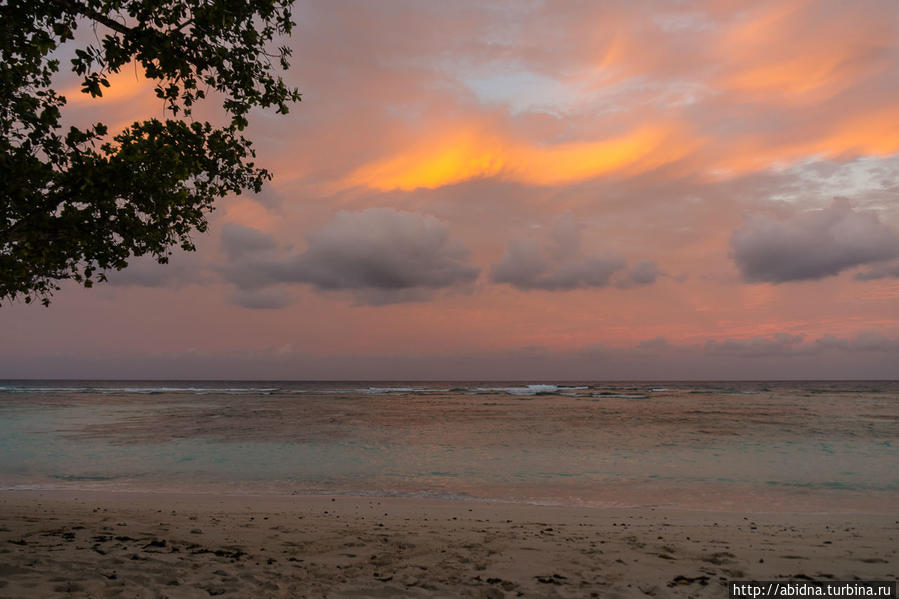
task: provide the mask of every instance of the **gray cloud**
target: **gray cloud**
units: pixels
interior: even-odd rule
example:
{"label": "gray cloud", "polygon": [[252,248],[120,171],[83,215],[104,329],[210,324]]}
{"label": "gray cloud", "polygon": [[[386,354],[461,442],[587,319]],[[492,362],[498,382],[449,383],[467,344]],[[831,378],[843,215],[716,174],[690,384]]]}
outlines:
{"label": "gray cloud", "polygon": [[241,290],[251,291],[280,283],[270,272],[281,261],[276,257],[261,257],[257,256],[247,259],[240,259],[223,265],[218,268],[224,279],[236,286]]}
{"label": "gray cloud", "polygon": [[864,281],[881,279],[886,278],[899,278],[899,262],[892,262],[894,263],[878,264],[864,271],[856,273],[855,279]]}
{"label": "gray cloud", "polygon": [[293,379],[310,378],[401,380],[546,380],[552,382],[568,380],[716,380],[885,379],[895,379],[899,338],[889,338],[873,332],[863,332],[851,340],[826,336],[812,343],[790,343],[798,336],[788,334],[785,342],[778,342],[778,336],[720,343],[744,343],[739,347],[755,346],[752,352],[710,352],[701,345],[669,344],[662,339],[648,340],[630,348],[597,344],[573,350],[556,350],[534,346],[515,349],[449,353],[422,353],[316,354],[296,340],[253,349],[131,353],[119,351],[95,356],[84,352],[23,354],[19,351],[8,352],[0,362],[0,376],[39,378],[116,378],[222,378],[224,372],[231,379]]}
{"label": "gray cloud", "polygon": [[251,253],[274,249],[277,245],[273,237],[254,228],[232,223],[225,223],[222,229],[221,236],[222,248],[229,260],[235,260]]}
{"label": "gray cloud", "polygon": [[642,260],[633,265],[615,281],[615,285],[620,288],[624,289],[653,284],[663,274],[656,263],[650,260]]}
{"label": "gray cloud", "polygon": [[744,280],[748,282],[782,282],[818,279],[839,274],[846,269],[892,259],[899,256],[899,235],[891,228],[880,222],[876,214],[869,212],[855,212],[846,199],[836,199],[829,208],[795,214],[787,221],[776,220],[764,215],[754,215],[733,232],[731,239],[732,256]]}
{"label": "gray cloud", "polygon": [[[704,347],[705,353],[710,355],[752,358],[800,356],[820,355],[824,352],[835,352],[856,354],[873,352],[886,354],[899,352],[899,338],[891,338],[875,331],[861,331],[853,338],[838,337],[828,334],[816,339],[812,342],[804,343],[805,335],[799,334],[777,333],[767,337],[760,336],[744,339],[707,340]],[[689,347],[678,347],[676,351],[688,351]]]}
{"label": "gray cloud", "polygon": [[665,337],[658,337],[641,341],[634,348],[637,352],[656,353],[668,351],[672,349],[672,346]]}
{"label": "gray cloud", "polygon": [[815,344],[817,348],[824,350],[835,350],[855,352],[857,351],[874,352],[899,352],[899,338],[889,338],[875,331],[863,331],[857,334],[856,339],[841,338],[831,335],[826,335],[816,340]]}
{"label": "gray cloud", "polygon": [[747,339],[736,339],[730,338],[722,341],[708,340],[705,345],[705,351],[710,354],[718,354],[748,357],[758,357],[784,355],[789,355],[795,353],[804,339],[804,335],[795,335],[784,333],[777,333],[770,337],[755,337]]}
{"label": "gray cloud", "polygon": [[268,288],[259,290],[245,290],[241,289],[232,294],[230,298],[231,303],[245,308],[262,310],[279,309],[289,305],[293,300],[293,296],[289,293],[281,289]]}
{"label": "gray cloud", "polygon": [[460,243],[450,239],[448,225],[432,216],[400,211],[390,208],[372,208],[359,212],[340,212],[330,224],[308,236],[308,250],[294,260],[283,265],[280,273],[284,279],[310,283],[322,289],[358,289],[401,290],[415,288],[443,288],[459,283],[472,282],[477,278],[479,270],[466,264],[469,251]]}
{"label": "gray cloud", "polygon": [[260,259],[239,260],[223,269],[228,280],[245,290],[281,283],[308,283],[322,290],[350,290],[361,303],[376,305],[428,299],[435,290],[473,283],[480,271],[467,263],[469,251],[461,242],[451,239],[448,225],[432,216],[400,211],[390,208],[371,208],[358,212],[340,211],[331,222],[320,230],[307,234],[307,251],[282,259]]}
{"label": "gray cloud", "polygon": [[662,274],[655,262],[647,260],[638,262],[626,271],[627,262],[624,258],[614,255],[583,255],[581,248],[581,228],[571,213],[567,212],[552,221],[542,242],[532,238],[512,240],[508,243],[502,259],[492,268],[491,279],[497,283],[506,283],[520,289],[528,290],[537,289],[553,291],[614,285],[620,288],[630,288],[653,283]]}
{"label": "gray cloud", "polygon": [[131,259],[127,267],[120,271],[108,271],[106,273],[109,285],[124,287],[128,286],[154,288],[175,288],[190,284],[208,282],[210,278],[206,268],[196,254],[180,253],[171,257],[168,264],[160,264],[151,256],[147,255]]}
{"label": "gray cloud", "polygon": [[850,344],[850,350],[888,352],[895,352],[899,351],[899,339],[893,338],[889,338],[875,331],[862,331]]}
{"label": "gray cloud", "polygon": [[544,254],[535,240],[517,240],[509,243],[502,259],[493,269],[492,280],[498,283],[507,283],[521,289],[566,290],[589,287],[603,287],[609,284],[614,273],[625,266],[626,262],[620,258],[599,256],[558,260],[546,260],[549,256]]}

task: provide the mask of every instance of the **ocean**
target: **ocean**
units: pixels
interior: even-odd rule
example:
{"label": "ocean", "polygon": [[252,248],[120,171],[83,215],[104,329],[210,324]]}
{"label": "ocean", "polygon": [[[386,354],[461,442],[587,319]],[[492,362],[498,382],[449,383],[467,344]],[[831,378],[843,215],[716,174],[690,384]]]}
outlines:
{"label": "ocean", "polygon": [[899,509],[899,382],[568,382],[564,383],[444,382],[0,381],[0,489],[96,489],[158,492],[439,497],[459,500],[606,507],[635,507],[730,511],[826,513],[835,512],[896,513]]}

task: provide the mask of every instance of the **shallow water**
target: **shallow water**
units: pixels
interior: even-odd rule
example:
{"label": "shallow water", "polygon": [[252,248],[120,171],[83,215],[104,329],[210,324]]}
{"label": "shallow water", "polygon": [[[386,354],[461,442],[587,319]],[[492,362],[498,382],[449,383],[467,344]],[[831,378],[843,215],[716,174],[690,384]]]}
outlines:
{"label": "shallow water", "polygon": [[0,486],[7,488],[87,488],[269,493],[325,493],[432,496],[482,500],[599,506],[660,506],[693,509],[773,511],[849,511],[895,513],[899,509],[899,382],[667,383],[594,383],[538,384],[472,382],[468,383],[122,382],[0,381]]}

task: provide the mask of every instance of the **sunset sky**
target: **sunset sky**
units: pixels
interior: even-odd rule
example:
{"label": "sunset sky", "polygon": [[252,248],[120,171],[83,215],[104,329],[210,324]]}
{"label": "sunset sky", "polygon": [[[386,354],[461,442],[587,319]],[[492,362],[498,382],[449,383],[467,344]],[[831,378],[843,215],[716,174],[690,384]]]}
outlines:
{"label": "sunset sky", "polygon": [[[899,7],[894,0],[626,1],[337,1],[296,3],[292,68],[286,76],[304,95],[288,116],[254,113],[248,133],[275,180],[258,196],[231,197],[219,202],[195,254],[176,254],[164,268],[142,259],[93,290],[65,284],[49,308],[19,304],[0,308],[0,378],[496,379],[899,378]],[[124,70],[101,101],[67,89],[67,117],[81,123],[102,119],[114,128],[150,116],[165,117],[149,83],[134,69]]]}

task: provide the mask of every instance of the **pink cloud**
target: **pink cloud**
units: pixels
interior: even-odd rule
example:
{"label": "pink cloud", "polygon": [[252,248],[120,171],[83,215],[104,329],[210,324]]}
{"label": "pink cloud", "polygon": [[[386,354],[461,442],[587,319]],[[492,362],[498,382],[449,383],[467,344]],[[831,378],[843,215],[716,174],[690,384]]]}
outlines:
{"label": "pink cloud", "polygon": [[[262,197],[229,198],[219,204],[198,253],[164,278],[141,266],[118,284],[91,290],[66,289],[48,311],[17,306],[0,310],[0,322],[8,347],[31,355],[158,351],[238,352],[293,344],[320,364],[352,355],[493,356],[504,364],[527,363],[520,348],[537,347],[561,357],[588,347],[634,348],[641,340],[663,338],[669,347],[713,348],[754,348],[804,335],[790,351],[831,335],[828,348],[878,346],[857,336],[859,331],[877,330],[890,340],[899,335],[895,306],[899,291],[888,252],[827,265],[825,275],[777,286],[745,282],[774,280],[744,266],[771,244],[765,230],[806,255],[818,251],[819,231],[797,247],[798,214],[830,210],[833,196],[849,196],[854,211],[878,222],[858,243],[875,241],[877,231],[899,228],[895,181],[899,173],[899,23],[891,0],[856,3],[799,0],[658,2],[432,3],[338,1],[299,3],[291,82],[301,88],[304,100],[286,117],[255,113],[248,133],[275,180]],[[125,71],[101,103],[71,102],[71,119],[122,121],[160,115],[156,101]],[[475,273],[491,273],[518,242],[547,267],[515,287]],[[404,233],[375,219],[340,227],[341,214],[372,214],[371,209],[414,215],[411,231],[423,230],[424,248],[395,250]],[[408,285],[417,302],[391,303],[364,285],[378,269],[402,281],[445,281],[448,285]],[[580,240],[577,253],[561,258],[542,235],[568,210],[576,225],[555,240]],[[251,285],[234,285],[238,263],[260,277]],[[731,259],[735,229],[755,243],[739,243],[744,261]],[[276,278],[260,264],[298,267]],[[604,279],[596,260],[618,257]],[[743,224],[747,214],[768,220],[751,226]],[[763,262],[785,264],[790,256],[767,257]],[[514,250],[513,265],[528,263]],[[436,269],[451,276],[431,280]]]}

